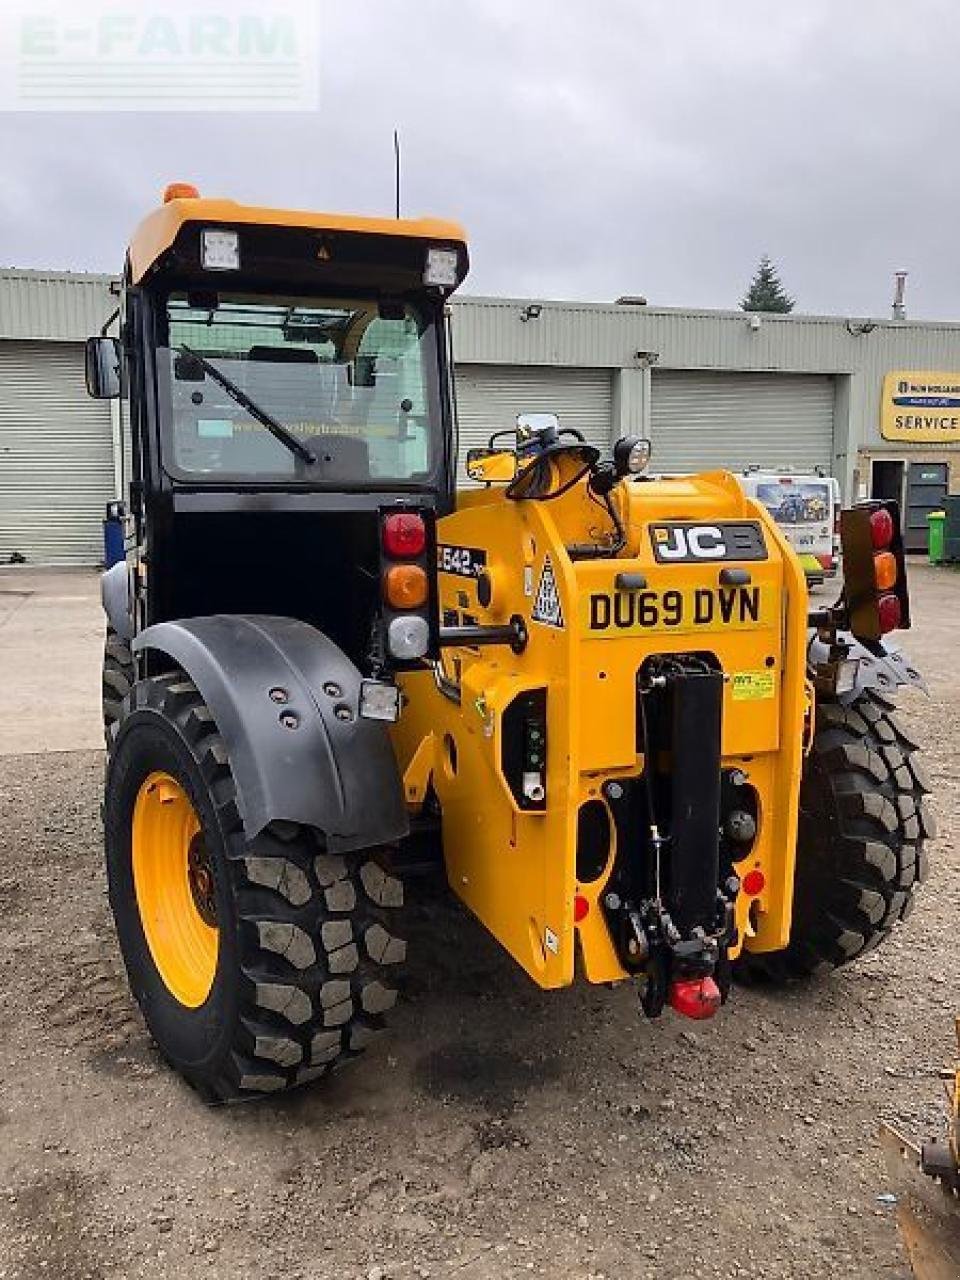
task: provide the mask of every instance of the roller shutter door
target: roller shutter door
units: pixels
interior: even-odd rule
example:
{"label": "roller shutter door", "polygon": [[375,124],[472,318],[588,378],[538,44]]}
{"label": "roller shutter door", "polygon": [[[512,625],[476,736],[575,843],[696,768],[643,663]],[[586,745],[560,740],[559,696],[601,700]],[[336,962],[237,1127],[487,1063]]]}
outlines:
{"label": "roller shutter door", "polygon": [[751,465],[810,471],[817,467],[833,471],[834,380],[829,376],[767,373],[727,373],[696,371],[654,370],[652,404],[653,466],[656,471],[691,471],[721,467],[737,471]]}
{"label": "roller shutter door", "polygon": [[608,369],[479,365],[457,365],[456,378],[459,430],[459,453],[461,466],[468,447],[485,446],[493,431],[514,427],[517,414],[523,412],[555,412],[562,426],[578,429],[588,441],[604,449],[609,449],[612,418],[612,378]]}
{"label": "roller shutter door", "polygon": [[80,344],[1,341],[0,346],[0,562],[7,562],[15,552],[32,564],[95,564],[102,561],[102,521],[106,502],[114,496],[110,402],[90,400],[84,388],[84,351]]}

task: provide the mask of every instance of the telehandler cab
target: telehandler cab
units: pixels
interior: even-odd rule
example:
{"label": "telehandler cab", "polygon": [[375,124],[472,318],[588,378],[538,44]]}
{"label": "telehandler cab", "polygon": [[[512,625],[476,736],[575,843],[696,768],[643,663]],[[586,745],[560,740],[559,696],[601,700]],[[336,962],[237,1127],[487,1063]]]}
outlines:
{"label": "telehandler cab", "polygon": [[120,396],[131,450],[127,558],[102,579],[108,624],[103,683],[108,752],[104,813],[109,895],[131,986],[163,1055],[209,1100],[239,1099],[309,1081],[365,1047],[394,1002],[405,949],[399,926],[405,849],[433,834],[450,886],[541,988],[637,979],[644,1012],[709,1017],[728,996],[732,969],[782,980],[847,962],[881,940],[910,907],[930,829],[914,744],[892,715],[891,691],[919,678],[882,637],[910,620],[897,507],[873,502],[843,514],[846,590],[837,605],[810,613],[802,568],[771,516],[725,471],[657,482],[646,478],[647,441],[622,438],[608,458],[550,415],[526,416],[466,459],[474,487],[457,490],[453,373],[444,317],[448,298],[467,273],[467,244],[453,223],[382,220],[247,207],[176,186],[134,234],[123,273],[118,337],[89,339],[86,380],[93,396]]}

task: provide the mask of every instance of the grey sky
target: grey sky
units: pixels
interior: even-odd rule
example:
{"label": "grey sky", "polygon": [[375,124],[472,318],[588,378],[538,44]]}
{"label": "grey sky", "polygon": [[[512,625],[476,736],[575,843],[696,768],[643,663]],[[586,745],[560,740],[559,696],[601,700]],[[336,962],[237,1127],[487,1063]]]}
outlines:
{"label": "grey sky", "polygon": [[392,202],[392,128],[401,127],[404,150],[405,212],[454,216],[466,224],[473,248],[469,292],[601,300],[637,292],[662,305],[735,307],[762,252],[772,255],[801,311],[888,315],[894,268],[909,269],[908,312],[915,317],[960,319],[958,236],[960,5],[945,0],[597,0],[588,5],[559,0],[364,0],[321,4],[321,110],[314,114],[0,115],[0,264],[115,271],[131,229],[171,179],[195,181],[204,192],[263,203],[389,214]]}

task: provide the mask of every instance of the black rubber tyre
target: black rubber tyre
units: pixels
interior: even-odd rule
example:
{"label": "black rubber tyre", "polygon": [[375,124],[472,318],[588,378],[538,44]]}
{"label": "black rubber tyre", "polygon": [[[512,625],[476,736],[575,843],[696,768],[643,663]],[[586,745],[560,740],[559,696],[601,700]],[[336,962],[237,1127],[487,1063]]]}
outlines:
{"label": "black rubber tyre", "polygon": [[111,726],[119,720],[124,700],[130,692],[135,679],[133,655],[128,642],[124,640],[108,625],[105,640],[102,673],[102,710],[105,734],[109,743]]}
{"label": "black rubber tyre", "polygon": [[734,966],[738,978],[785,982],[840,967],[881,943],[913,907],[915,891],[926,875],[928,861],[923,839],[935,835],[935,825],[924,797],[930,789],[917,759],[917,747],[894,714],[894,704],[872,690],[863,691],[851,704],[818,703],[815,737],[801,783],[798,843],[791,939],[785,951],[759,954],[744,953]]}
{"label": "black rubber tyre", "polygon": [[[111,733],[104,812],[109,895],[131,988],[163,1056],[209,1101],[233,1101],[279,1091],[317,1078],[363,1049],[384,1026],[383,1015],[397,1000],[393,974],[405,957],[406,943],[394,934],[392,920],[403,901],[402,883],[389,871],[384,850],[341,856],[326,853],[313,829],[275,822],[252,842],[245,838],[236,803],[236,790],[223,741],[195,686],[181,673],[136,682]],[[185,791],[198,818],[213,880],[219,941],[215,975],[205,1001],[195,1009],[180,1002],[164,982],[146,942],[136,895],[132,862],[132,818],[137,797],[148,774],[158,771],[169,773]]]}

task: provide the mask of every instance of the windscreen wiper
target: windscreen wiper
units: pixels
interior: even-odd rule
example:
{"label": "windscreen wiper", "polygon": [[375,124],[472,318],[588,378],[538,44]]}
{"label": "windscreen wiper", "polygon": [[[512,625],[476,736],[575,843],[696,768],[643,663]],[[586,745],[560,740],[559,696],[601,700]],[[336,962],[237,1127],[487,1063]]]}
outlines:
{"label": "windscreen wiper", "polygon": [[316,456],[290,431],[271,415],[254,402],[247,394],[203,356],[186,345],[182,344],[177,348],[180,352],[197,361],[207,374],[227,392],[235,402],[268,430],[276,439],[307,464],[314,464],[317,460]]}

